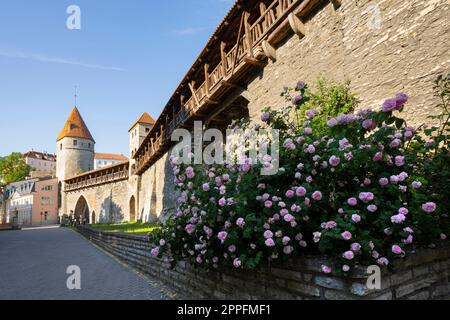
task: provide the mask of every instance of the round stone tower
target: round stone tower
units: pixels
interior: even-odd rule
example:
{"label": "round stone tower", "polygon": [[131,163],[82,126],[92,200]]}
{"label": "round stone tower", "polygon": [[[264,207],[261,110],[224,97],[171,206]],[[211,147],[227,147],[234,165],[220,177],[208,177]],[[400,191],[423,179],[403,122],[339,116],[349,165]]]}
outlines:
{"label": "round stone tower", "polygon": [[76,107],[74,107],[65,125],[57,139],[57,168],[56,173],[59,181],[64,181],[70,178],[85,172],[93,170],[94,166],[95,148],[95,141]]}
{"label": "round stone tower", "polygon": [[57,157],[56,173],[59,183],[60,198],[59,205],[59,209],[60,215],[65,214],[70,214],[66,205],[64,190],[64,181],[85,172],[93,170],[94,166],[95,148],[95,141],[76,107],[74,107],[57,139],[56,153]]}

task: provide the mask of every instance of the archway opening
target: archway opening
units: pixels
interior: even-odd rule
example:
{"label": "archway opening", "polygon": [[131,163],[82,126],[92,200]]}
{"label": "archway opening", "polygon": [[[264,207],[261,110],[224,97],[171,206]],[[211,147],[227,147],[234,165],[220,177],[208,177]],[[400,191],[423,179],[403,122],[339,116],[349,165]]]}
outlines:
{"label": "archway opening", "polygon": [[89,224],[90,219],[89,214],[90,210],[87,202],[83,195],[78,199],[74,212],[74,219],[80,224]]}
{"label": "archway opening", "polygon": [[129,207],[129,222],[131,223],[136,221],[136,201],[134,196],[132,196],[130,200]]}

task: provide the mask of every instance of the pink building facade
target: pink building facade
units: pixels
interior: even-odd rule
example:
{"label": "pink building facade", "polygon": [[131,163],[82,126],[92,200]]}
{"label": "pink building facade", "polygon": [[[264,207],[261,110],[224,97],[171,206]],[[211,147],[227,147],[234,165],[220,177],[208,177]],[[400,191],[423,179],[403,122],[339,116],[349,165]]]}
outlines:
{"label": "pink building facade", "polygon": [[32,218],[32,225],[35,226],[50,225],[58,223],[58,181],[55,177],[55,179],[46,179],[38,181],[35,183],[33,195]]}

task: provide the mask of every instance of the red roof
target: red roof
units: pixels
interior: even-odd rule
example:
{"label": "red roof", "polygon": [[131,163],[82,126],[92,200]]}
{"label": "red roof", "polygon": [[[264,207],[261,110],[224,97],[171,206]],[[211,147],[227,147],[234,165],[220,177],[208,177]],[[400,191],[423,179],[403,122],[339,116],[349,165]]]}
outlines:
{"label": "red roof", "polygon": [[66,137],[79,138],[90,140],[95,142],[81,115],[76,107],[74,107],[62,130],[57,139],[59,141]]}

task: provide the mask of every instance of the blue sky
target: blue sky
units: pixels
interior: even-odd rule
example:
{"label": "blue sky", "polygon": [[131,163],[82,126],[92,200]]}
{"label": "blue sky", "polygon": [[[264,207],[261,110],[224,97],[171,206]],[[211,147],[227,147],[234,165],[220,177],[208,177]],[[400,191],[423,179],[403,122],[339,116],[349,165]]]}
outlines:
{"label": "blue sky", "polygon": [[[55,153],[55,140],[74,104],[74,85],[78,86],[78,107],[97,143],[96,151],[128,154],[128,129],[141,113],[146,111],[156,118],[159,114],[176,87],[232,4],[234,0],[169,0],[165,1],[147,0],[1,0],[0,5],[0,124],[2,138],[0,144],[0,157],[15,151],[24,152],[31,149]],[[81,12],[81,30],[67,30],[66,21],[69,16],[66,12],[68,5],[79,5]]]}

